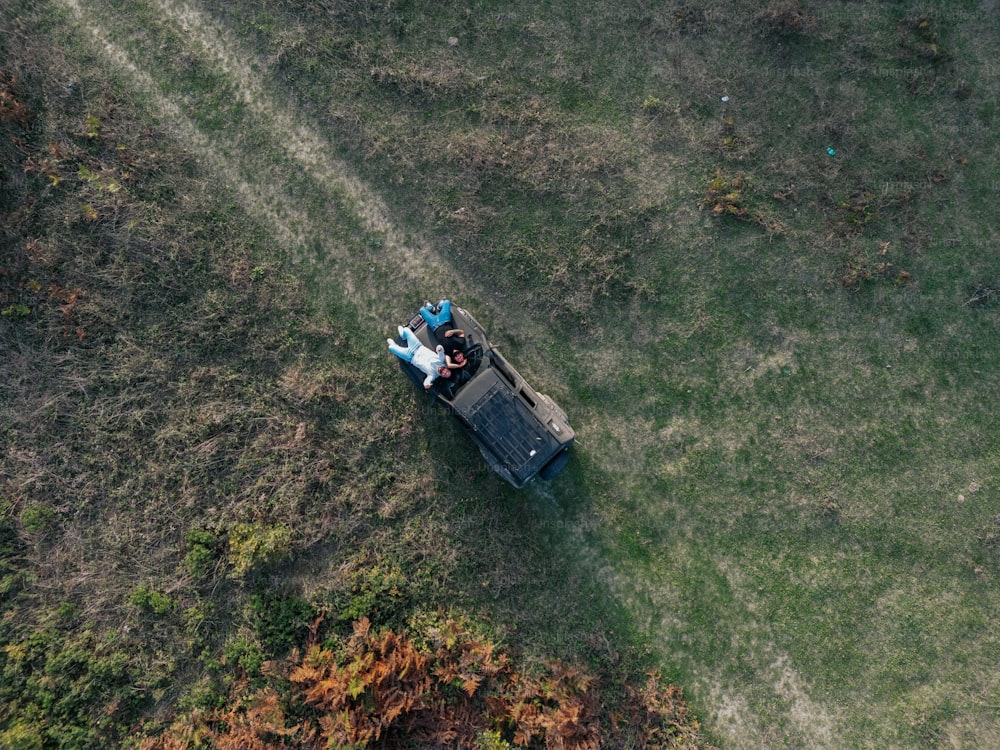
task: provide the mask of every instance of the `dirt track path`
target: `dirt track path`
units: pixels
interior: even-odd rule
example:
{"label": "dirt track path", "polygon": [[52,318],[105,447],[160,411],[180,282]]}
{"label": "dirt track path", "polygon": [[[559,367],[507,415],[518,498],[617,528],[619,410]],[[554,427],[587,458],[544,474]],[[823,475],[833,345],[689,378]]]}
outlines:
{"label": "dirt track path", "polygon": [[[382,337],[402,310],[411,309],[416,296],[431,296],[469,283],[423,239],[399,230],[379,195],[355,176],[350,166],[330,156],[334,149],[320,129],[311,125],[283,92],[269,89],[265,78],[254,69],[254,53],[245,49],[217,22],[193,5],[172,0],[151,0],[157,20],[188,39],[188,53],[229,79],[247,109],[246,121],[210,131],[199,125],[184,97],[169,94],[155,76],[152,65],[127,48],[128,30],[120,17],[96,0],[55,0],[70,12],[74,21],[121,76],[151,102],[153,109],[201,161],[237,194],[247,213],[261,219],[291,259],[308,265],[358,306],[360,318]],[[791,668],[789,659],[771,644],[764,660],[772,665],[767,673],[774,696],[790,706],[789,721],[804,745],[817,750],[836,747],[835,721],[828,710],[811,700],[804,680]],[[736,687],[706,673],[695,689],[716,714],[710,722],[731,747],[766,746],[767,732]],[[581,561],[603,579],[654,633],[671,626],[660,612],[648,610],[658,597],[656,578],[611,569],[595,550],[587,550],[583,531],[567,529],[579,537]],[[353,219],[356,233],[372,237],[371,251],[360,257],[357,243],[338,240]],[[479,289],[472,295],[498,319],[502,308],[490,290]],[[241,131],[251,126],[267,146],[266,150],[248,149]],[[304,205],[295,194],[303,182],[323,199],[318,204]],[[613,456],[602,457],[609,475],[618,473]],[[540,340],[550,335],[541,329],[532,332]],[[600,357],[615,358],[609,347]]]}
{"label": "dirt track path", "polygon": [[[401,290],[423,287],[426,279],[435,279],[441,289],[454,287],[460,276],[418,237],[402,235],[389,220],[387,207],[379,197],[351,173],[349,166],[330,157],[332,145],[295,114],[294,103],[278,101],[244,60],[252,59],[215,23],[197,9],[165,0],[155,5],[166,22],[176,25],[192,42],[192,53],[229,77],[252,116],[257,138],[264,134],[271,153],[246,148],[239,133],[221,129],[208,134],[188,113],[184,102],[163,93],[162,86],[113,36],[113,17],[94,5],[74,0],[60,0],[109,61],[176,131],[178,138],[237,194],[249,214],[262,220],[290,256],[301,262],[326,263],[330,277],[354,299],[374,326],[387,329],[399,310],[412,308],[413,300]],[[341,228],[329,217],[303,208],[287,187],[307,177],[325,196],[332,214],[347,214],[360,222],[362,230],[377,240],[378,252],[358,260],[346,244],[337,240]],[[399,283],[391,288],[370,282],[389,275]],[[320,253],[306,249],[319,247]]]}

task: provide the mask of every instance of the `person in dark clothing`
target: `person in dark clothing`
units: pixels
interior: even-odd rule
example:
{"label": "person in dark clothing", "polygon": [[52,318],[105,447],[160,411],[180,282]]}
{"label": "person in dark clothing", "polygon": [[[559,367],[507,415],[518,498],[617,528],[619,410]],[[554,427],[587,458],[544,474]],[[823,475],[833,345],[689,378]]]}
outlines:
{"label": "person in dark clothing", "polygon": [[452,370],[458,370],[466,366],[467,360],[463,351],[457,350],[449,354],[446,349],[445,359],[445,363],[448,368]]}
{"label": "person in dark clothing", "polygon": [[464,330],[452,328],[442,333],[440,328],[435,332],[435,337],[442,346],[447,354],[452,355],[456,352],[464,352],[467,346],[467,340]]}
{"label": "person in dark clothing", "polygon": [[424,319],[438,343],[442,345],[447,354],[452,355],[458,351],[464,352],[467,346],[465,331],[454,327],[451,312],[451,300],[441,299],[436,306],[427,301],[419,311],[420,315]]}

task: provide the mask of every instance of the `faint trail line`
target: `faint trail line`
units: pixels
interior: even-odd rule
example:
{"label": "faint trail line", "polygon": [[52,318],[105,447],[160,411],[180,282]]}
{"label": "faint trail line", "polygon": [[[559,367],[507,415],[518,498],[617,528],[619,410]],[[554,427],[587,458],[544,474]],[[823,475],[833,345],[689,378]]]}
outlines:
{"label": "faint trail line", "polygon": [[[838,739],[844,735],[838,728],[842,719],[839,707],[810,698],[812,687],[802,673],[794,668],[791,657],[775,642],[778,636],[767,622],[757,619],[753,613],[764,610],[751,588],[732,565],[723,563],[716,568],[727,580],[735,600],[732,605],[746,621],[736,632],[753,665],[752,688],[722,672],[700,670],[685,685],[685,689],[692,689],[705,706],[703,718],[724,741],[723,747],[741,748],[799,747],[811,750],[839,750]],[[637,627],[655,643],[662,633],[666,643],[671,640],[669,633],[676,628],[683,630],[686,624],[678,616],[680,592],[662,579],[655,567],[640,563],[605,572],[608,583],[627,609],[637,617]],[[787,726],[779,729],[765,725],[755,705],[766,699],[786,705]],[[686,660],[677,646],[664,646],[661,651],[667,660]]]}
{"label": "faint trail line", "polygon": [[[142,69],[97,20],[100,15],[77,0],[59,0],[108,61],[126,76],[132,86],[149,97],[154,109],[179,132],[180,139],[234,190],[250,214],[259,217],[275,232],[276,238],[294,256],[301,257],[309,242],[321,244],[328,256],[349,262],[356,279],[339,269],[335,279],[346,295],[357,298],[363,315],[384,326],[384,308],[394,301],[391,291],[366,283],[359,268],[381,266],[398,279],[406,278],[423,287],[429,279],[445,288],[454,284],[458,275],[425,246],[406,242],[388,219],[386,206],[359,180],[343,174],[340,165],[325,155],[331,146],[262,94],[254,94],[263,89],[248,67],[234,64],[232,53],[219,58],[216,44],[213,56],[237,71],[233,75],[227,66],[224,71],[238,80],[244,102],[267,127],[268,145],[282,152],[329,193],[329,199],[348,199],[350,213],[358,218],[365,229],[383,239],[379,249],[360,259],[324,227],[321,220],[306,213],[272,179],[249,180],[240,173],[254,172],[250,155],[243,156],[236,136],[207,135],[185,112],[183,104],[167,95],[149,73]],[[187,10],[186,15],[176,17],[179,23],[199,25],[199,44],[210,42],[206,30],[212,25],[207,18]]]}
{"label": "faint trail line", "polygon": [[266,92],[260,76],[245,62],[255,57],[208,15],[190,4],[173,0],[154,0],[155,4],[165,16],[174,20],[192,40],[217,62],[226,75],[237,82],[242,99],[254,113],[270,124],[273,141],[320,183],[338,189],[353,202],[351,208],[369,231],[381,234],[390,253],[425,267],[432,267],[435,277],[456,281],[459,275],[424,243],[404,239],[389,217],[389,210],[380,197],[354,174],[350,166],[329,156],[331,144],[306,123],[292,115],[294,104],[278,102]]}
{"label": "faint trail line", "polygon": [[[135,87],[150,96],[155,107],[178,131],[186,145],[209,163],[212,169],[220,174],[248,203],[252,203],[255,211],[266,217],[267,221],[278,229],[284,240],[290,244],[303,244],[306,236],[268,203],[257,200],[260,188],[242,179],[229,161],[220,156],[208,137],[194,124],[177,103],[162,94],[154,80],[146,73],[133,63],[126,52],[107,37],[100,27],[86,22],[84,10],[76,0],[58,0],[73,13],[83,29],[88,32],[100,50],[117,69],[128,76]],[[302,215],[280,198],[276,197],[290,215],[303,219]]]}

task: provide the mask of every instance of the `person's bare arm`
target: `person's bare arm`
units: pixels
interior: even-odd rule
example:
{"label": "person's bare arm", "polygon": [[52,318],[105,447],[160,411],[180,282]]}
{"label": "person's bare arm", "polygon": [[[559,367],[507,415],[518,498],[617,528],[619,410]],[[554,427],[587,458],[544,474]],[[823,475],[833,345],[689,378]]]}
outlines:
{"label": "person's bare arm", "polygon": [[464,336],[465,332],[460,329],[451,329],[444,333],[445,337],[450,337],[454,335],[459,335]]}

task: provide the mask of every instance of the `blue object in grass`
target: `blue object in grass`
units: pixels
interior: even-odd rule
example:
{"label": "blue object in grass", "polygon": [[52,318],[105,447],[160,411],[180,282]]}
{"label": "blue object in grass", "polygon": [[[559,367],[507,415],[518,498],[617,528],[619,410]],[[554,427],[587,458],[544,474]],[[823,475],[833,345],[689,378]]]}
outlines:
{"label": "blue object in grass", "polygon": [[829,146],[826,150],[829,156],[836,156],[836,152],[834,148],[830,147]]}

